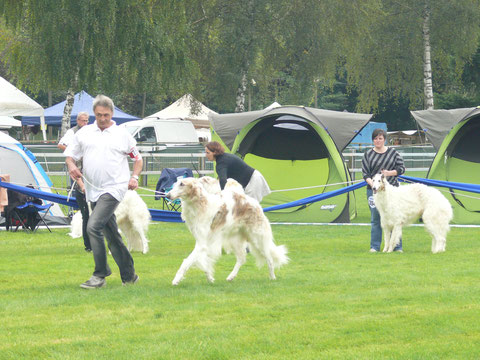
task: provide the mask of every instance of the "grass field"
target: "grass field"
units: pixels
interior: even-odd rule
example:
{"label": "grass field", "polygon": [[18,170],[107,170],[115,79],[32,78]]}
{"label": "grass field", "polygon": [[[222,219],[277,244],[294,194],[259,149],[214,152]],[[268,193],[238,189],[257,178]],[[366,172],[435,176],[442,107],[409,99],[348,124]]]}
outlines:
{"label": "grass field", "polygon": [[145,255],[135,253],[134,258],[140,282],[134,286],[122,287],[118,269],[109,257],[113,272],[103,289],[83,290],[78,285],[90,277],[93,267],[92,255],[84,253],[82,239],[69,239],[67,229],[39,230],[37,234],[0,232],[0,359],[330,359],[480,359],[480,334],[479,229],[453,228],[449,235],[446,254],[430,254],[430,238],[420,226],[404,229],[404,254],[369,254],[369,226],[295,226],[275,225],[273,229],[277,243],[288,245],[291,263],[277,271],[278,281],[269,281],[267,268],[257,269],[251,256],[232,284],[224,280],[235,263],[232,255],[224,255],[216,266],[216,282],[210,285],[200,270],[192,269],[179,287],[172,287],[171,282],[182,260],[193,249],[193,240],[183,224],[154,223],[150,228],[151,251]]}
{"label": "grass field", "polygon": [[[69,238],[67,229],[54,229],[52,234],[42,229],[34,233],[0,231],[0,359],[408,359],[480,359],[480,335],[479,228],[453,228],[449,234],[446,254],[430,254],[430,237],[421,226],[405,228],[403,239],[404,254],[369,254],[369,226],[330,226],[274,225],[273,229],[277,244],[287,244],[291,263],[277,271],[277,281],[269,281],[267,268],[257,269],[251,256],[232,284],[225,280],[235,262],[233,255],[224,255],[216,266],[216,283],[210,284],[199,270],[191,269],[186,278],[177,288],[170,283],[182,261],[193,248],[193,241],[184,224],[153,223],[149,229],[150,251],[147,255],[133,254],[140,283],[123,288],[114,259],[108,257],[113,273],[107,280],[107,287],[96,290],[83,290],[78,285],[90,277],[93,270],[93,256],[83,251],[83,240]],[[370,218],[363,188],[356,191],[358,213],[355,223],[368,223]],[[160,203],[151,197],[143,197],[150,208],[158,208]],[[62,187],[62,179],[54,179],[55,186]]]}

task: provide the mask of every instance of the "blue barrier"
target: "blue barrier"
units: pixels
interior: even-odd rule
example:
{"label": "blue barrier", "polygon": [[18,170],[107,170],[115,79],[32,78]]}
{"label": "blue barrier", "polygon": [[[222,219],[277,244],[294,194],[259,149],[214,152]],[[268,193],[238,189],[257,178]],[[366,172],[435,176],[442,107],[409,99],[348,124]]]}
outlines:
{"label": "blue barrier", "polygon": [[[300,206],[320,201],[349,192],[360,188],[366,185],[365,180],[356,184],[350,185],[340,189],[308,197],[291,202],[283,204],[268,207],[263,209],[265,212]],[[51,193],[0,181],[0,187],[2,187],[28,195],[76,208],[78,207],[75,197],[66,198],[67,196]],[[399,179],[405,182],[417,182],[432,186],[442,187],[476,193],[480,193],[480,185],[476,184],[461,183],[411,177],[402,175]],[[153,221],[174,222],[182,222],[181,216],[179,212],[165,210],[149,209]]]}

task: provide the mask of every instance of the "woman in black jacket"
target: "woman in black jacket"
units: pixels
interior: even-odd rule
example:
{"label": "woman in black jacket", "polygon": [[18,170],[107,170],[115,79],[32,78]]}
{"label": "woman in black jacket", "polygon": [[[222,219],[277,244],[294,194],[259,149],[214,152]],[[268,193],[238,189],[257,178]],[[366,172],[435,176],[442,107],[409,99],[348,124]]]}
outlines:
{"label": "woman in black jacket", "polygon": [[206,144],[205,149],[207,159],[216,162],[216,172],[220,183],[221,189],[223,189],[228,178],[234,179],[240,183],[244,189],[246,194],[254,198],[260,202],[264,196],[270,194],[270,189],[265,179],[261,173],[248,165],[239,157],[232,154],[226,153],[224,147],[219,143],[215,141]]}

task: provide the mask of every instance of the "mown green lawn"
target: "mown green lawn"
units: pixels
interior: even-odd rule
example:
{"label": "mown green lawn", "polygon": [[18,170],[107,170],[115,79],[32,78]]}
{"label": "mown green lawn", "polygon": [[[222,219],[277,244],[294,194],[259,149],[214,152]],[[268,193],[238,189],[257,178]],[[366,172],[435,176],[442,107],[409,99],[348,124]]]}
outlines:
{"label": "mown green lawn", "polygon": [[82,240],[68,238],[67,229],[39,230],[36,234],[0,231],[0,359],[475,359],[480,358],[480,313],[479,228],[453,228],[449,234],[446,253],[430,254],[430,238],[421,227],[406,227],[403,238],[405,252],[401,254],[369,254],[369,226],[273,226],[276,243],[288,245],[291,263],[277,271],[277,281],[269,281],[267,268],[257,269],[251,256],[233,283],[225,281],[235,261],[233,255],[224,255],[216,265],[216,283],[210,285],[199,270],[191,269],[186,278],[177,288],[170,283],[183,259],[193,249],[193,240],[183,224],[154,223],[148,233],[151,251],[147,255],[133,254],[140,281],[134,286],[122,287],[118,269],[109,257],[113,272],[103,289],[83,290],[78,285],[90,277],[93,267],[92,256],[84,252]]}

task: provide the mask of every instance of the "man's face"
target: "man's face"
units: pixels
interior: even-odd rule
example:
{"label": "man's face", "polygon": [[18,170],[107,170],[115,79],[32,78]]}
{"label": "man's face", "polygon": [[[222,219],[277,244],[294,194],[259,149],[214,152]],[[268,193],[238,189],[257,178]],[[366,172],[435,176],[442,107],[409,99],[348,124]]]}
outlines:
{"label": "man's face", "polygon": [[86,125],[88,124],[89,118],[87,115],[80,115],[77,119],[77,124],[79,128],[81,128]]}
{"label": "man's face", "polygon": [[110,111],[110,108],[102,106],[96,106],[94,110],[94,113],[96,118],[97,126],[102,130],[106,129],[107,128],[113,124],[112,119],[113,113],[111,109]]}

